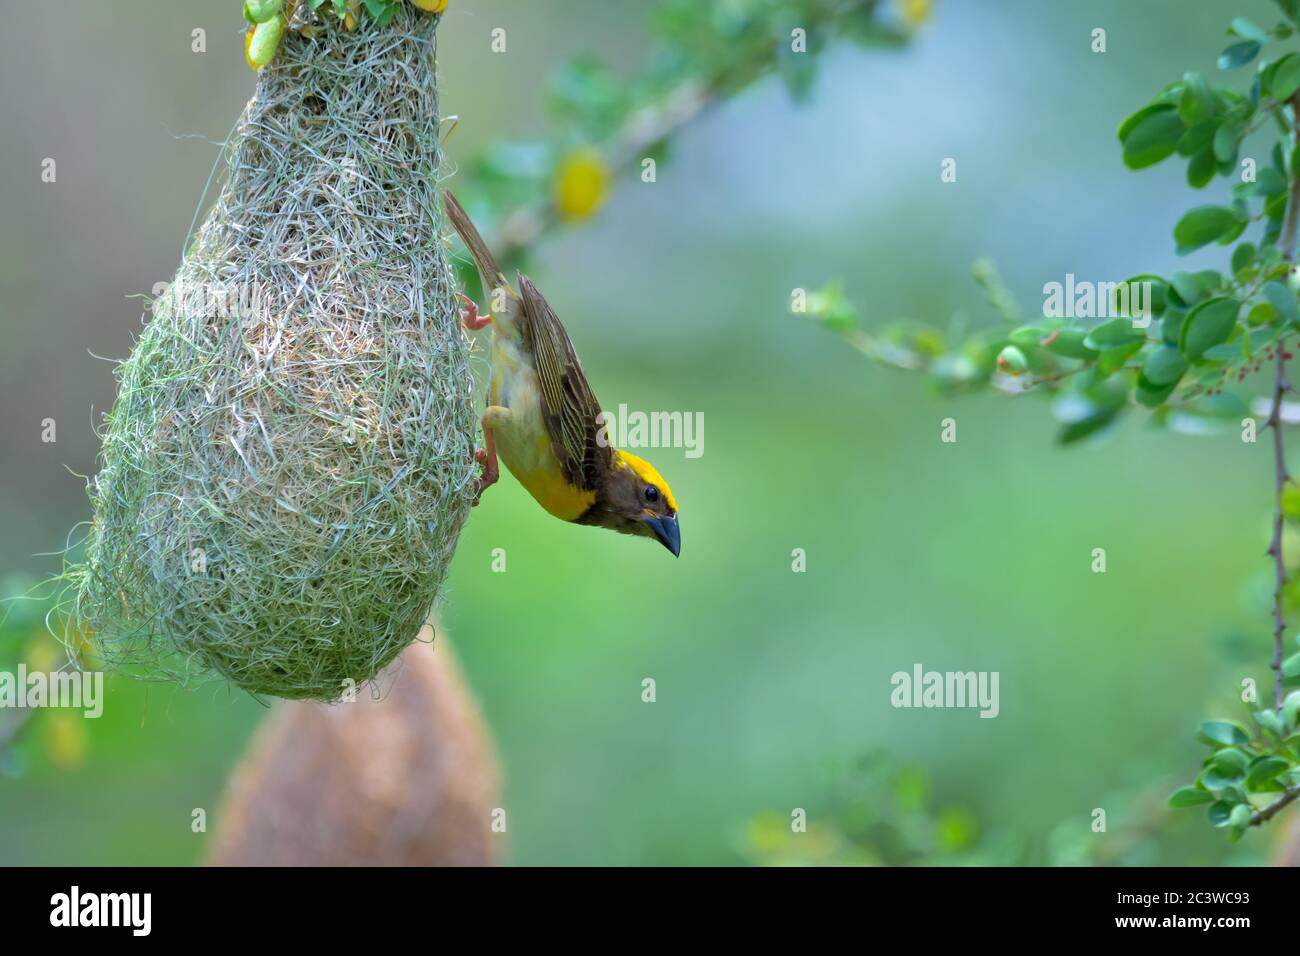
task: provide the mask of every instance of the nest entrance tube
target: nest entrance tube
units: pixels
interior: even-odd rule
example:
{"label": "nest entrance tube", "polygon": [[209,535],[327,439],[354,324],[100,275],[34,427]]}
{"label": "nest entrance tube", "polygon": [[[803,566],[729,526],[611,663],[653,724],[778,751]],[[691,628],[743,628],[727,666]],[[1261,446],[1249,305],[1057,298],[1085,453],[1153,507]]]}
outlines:
{"label": "nest entrance tube", "polygon": [[255,694],[332,700],[374,676],[415,638],[439,590],[472,498],[475,481],[473,383],[445,256],[437,191],[441,162],[434,54],[437,20],[405,4],[384,28],[367,21],[354,34],[333,23],[309,38],[291,30],[259,80],[229,148],[225,184],[128,358],[117,368],[118,396],[104,423],[101,470],[89,487],[94,511],[83,562],[67,571],[76,590],[75,622],[89,630],[103,659],[134,672],[182,677],[213,670]]}

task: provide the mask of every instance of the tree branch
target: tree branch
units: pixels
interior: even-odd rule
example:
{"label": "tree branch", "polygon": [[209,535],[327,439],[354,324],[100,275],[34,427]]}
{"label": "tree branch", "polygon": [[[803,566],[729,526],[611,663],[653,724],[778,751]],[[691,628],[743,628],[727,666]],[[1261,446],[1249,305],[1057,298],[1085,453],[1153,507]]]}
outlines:
{"label": "tree branch", "polygon": [[[1285,587],[1288,581],[1285,565],[1282,539],[1284,522],[1283,499],[1286,485],[1290,478],[1286,465],[1283,431],[1281,425],[1281,409],[1284,396],[1292,388],[1286,376],[1286,342],[1283,336],[1277,343],[1276,368],[1273,401],[1267,424],[1273,431],[1275,486],[1275,502],[1272,539],[1267,553],[1273,558],[1275,566],[1274,615],[1274,653],[1271,665],[1275,677],[1274,696],[1275,709],[1281,710],[1283,702],[1283,683],[1282,664],[1284,652],[1285,624],[1283,609]],[[1292,169],[1288,202],[1281,235],[1283,260],[1288,263],[1294,262],[1297,239],[1297,225],[1300,220],[1300,177]],[[1289,101],[1293,111],[1293,130],[1300,115],[1300,91]]]}
{"label": "tree branch", "polygon": [[[656,105],[634,114],[609,148],[606,157],[611,168],[618,169],[639,158],[648,150],[698,117],[719,98],[721,87],[718,82],[705,87],[693,79],[683,83]],[[517,206],[503,217],[499,247],[502,261],[506,262],[533,244],[545,233],[558,224],[559,218],[553,203],[542,201]]]}
{"label": "tree branch", "polygon": [[[779,68],[779,46],[790,41],[788,35],[748,46],[738,36],[737,47],[743,49],[739,60],[718,62],[702,75],[683,79],[662,96],[628,116],[621,126],[602,142],[593,143],[611,169],[619,170],[643,158],[653,147],[665,141],[723,100],[731,97]],[[522,202],[500,215],[496,235],[491,243],[503,265],[508,264],[562,222],[554,203],[541,197]],[[882,0],[827,0],[810,6],[799,26],[818,30],[827,37],[834,37],[863,17],[875,15]],[[883,31],[878,38],[881,42],[902,43],[906,34]],[[818,55],[809,50],[808,57]]]}
{"label": "tree branch", "polygon": [[[1274,614],[1274,652],[1271,666],[1275,676],[1274,693],[1275,708],[1280,711],[1283,703],[1283,680],[1282,667],[1285,637],[1284,600],[1285,589],[1288,582],[1283,551],[1283,529],[1284,523],[1283,500],[1286,485],[1290,478],[1286,464],[1283,430],[1281,426],[1281,410],[1284,397],[1291,387],[1286,375],[1286,343],[1284,335],[1278,340],[1273,401],[1267,424],[1273,431],[1275,498],[1272,539],[1267,553],[1273,558],[1275,567]],[[1300,221],[1300,176],[1292,169],[1288,202],[1281,235],[1283,260],[1288,263],[1294,262],[1297,240],[1297,226]],[[1300,115],[1300,90],[1289,101],[1293,111],[1292,129]]]}
{"label": "tree branch", "polygon": [[[1277,363],[1272,407],[1267,422],[1273,433],[1275,484],[1275,501],[1272,539],[1267,552],[1275,562],[1275,584],[1273,609],[1274,631],[1274,653],[1271,665],[1275,675],[1274,696],[1275,709],[1281,710],[1283,702],[1283,685],[1282,664],[1284,647],[1285,623],[1283,608],[1285,589],[1288,581],[1283,552],[1283,527],[1284,523],[1283,500],[1289,476],[1286,465],[1283,431],[1281,424],[1281,409],[1284,395],[1291,387],[1285,375],[1286,345],[1284,337],[1277,344]],[[1299,180],[1292,180],[1292,207],[1297,201]],[[1289,245],[1294,245],[1294,234]]]}
{"label": "tree branch", "polygon": [[1285,807],[1300,797],[1300,787],[1295,787],[1285,792],[1283,796],[1272,804],[1254,814],[1250,819],[1249,826],[1255,826],[1260,825],[1268,821]]}

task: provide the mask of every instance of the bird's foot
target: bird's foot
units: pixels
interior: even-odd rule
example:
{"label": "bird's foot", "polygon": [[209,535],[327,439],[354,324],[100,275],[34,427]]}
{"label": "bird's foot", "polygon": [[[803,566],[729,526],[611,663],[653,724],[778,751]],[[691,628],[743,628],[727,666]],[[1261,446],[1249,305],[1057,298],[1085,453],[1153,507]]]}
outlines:
{"label": "bird's foot", "polygon": [[465,308],[460,317],[461,324],[467,331],[477,331],[488,325],[492,320],[490,313],[479,316],[477,304],[465,295],[459,292],[455,294],[465,303]]}
{"label": "bird's foot", "polygon": [[490,455],[487,449],[478,449],[475,453],[475,460],[481,465],[482,469],[471,505],[473,507],[478,505],[484,490],[497,482],[499,478],[499,467],[495,455]]}

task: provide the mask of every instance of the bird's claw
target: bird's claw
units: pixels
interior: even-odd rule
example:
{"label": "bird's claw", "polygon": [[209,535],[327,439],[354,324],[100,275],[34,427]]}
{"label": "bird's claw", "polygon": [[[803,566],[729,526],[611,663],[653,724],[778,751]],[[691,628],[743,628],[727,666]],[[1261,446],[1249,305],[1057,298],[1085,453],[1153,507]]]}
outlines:
{"label": "bird's claw", "polygon": [[499,479],[499,468],[496,461],[490,457],[486,449],[479,449],[475,450],[474,457],[476,462],[482,466],[482,472],[478,481],[471,507],[477,506],[484,491]]}
{"label": "bird's claw", "polygon": [[491,323],[492,317],[489,313],[479,316],[477,304],[463,293],[457,292],[456,296],[465,303],[465,308],[460,317],[461,324],[467,331],[477,331]]}

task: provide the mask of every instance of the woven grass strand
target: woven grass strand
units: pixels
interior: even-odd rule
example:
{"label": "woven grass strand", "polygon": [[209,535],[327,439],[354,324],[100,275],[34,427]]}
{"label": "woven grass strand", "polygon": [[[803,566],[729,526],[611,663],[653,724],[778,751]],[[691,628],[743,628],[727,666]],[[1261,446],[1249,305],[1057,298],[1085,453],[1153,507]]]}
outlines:
{"label": "woven grass strand", "polygon": [[347,33],[336,25],[309,39],[290,32],[260,79],[229,147],[225,184],[128,358],[117,368],[118,396],[102,427],[102,468],[89,486],[94,512],[83,561],[65,569],[73,599],[70,626],[91,632],[101,659],[134,673],[188,679],[213,670],[255,694],[330,700],[373,677],[414,639],[440,589],[473,495],[474,392],[466,342],[457,322],[437,194],[441,158],[434,60],[436,19],[404,6],[391,24]]}

